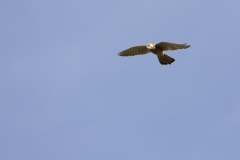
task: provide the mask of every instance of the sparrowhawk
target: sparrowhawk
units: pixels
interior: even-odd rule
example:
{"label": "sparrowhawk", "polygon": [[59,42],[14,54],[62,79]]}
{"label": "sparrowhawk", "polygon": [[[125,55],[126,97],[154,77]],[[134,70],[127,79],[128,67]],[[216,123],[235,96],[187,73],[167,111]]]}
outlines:
{"label": "sparrowhawk", "polygon": [[158,56],[158,61],[159,59],[160,64],[165,65],[167,65],[172,63],[176,60],[175,59],[165,54],[164,51],[171,51],[181,49],[185,49],[190,47],[190,45],[184,44],[177,44],[166,42],[161,42],[157,44],[151,43],[149,43],[145,46],[135,46],[130,48],[123,51],[118,54],[120,56],[128,56],[143,55],[151,52],[156,55]]}

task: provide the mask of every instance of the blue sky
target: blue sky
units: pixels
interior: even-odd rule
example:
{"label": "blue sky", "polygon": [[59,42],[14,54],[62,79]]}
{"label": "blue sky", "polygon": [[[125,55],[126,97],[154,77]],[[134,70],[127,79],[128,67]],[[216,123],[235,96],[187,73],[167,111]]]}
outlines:
{"label": "blue sky", "polygon": [[[240,1],[236,0],[221,1],[211,0],[194,1],[186,0],[173,0],[169,1],[155,0],[144,1],[128,0],[115,1],[43,0],[39,1],[21,0],[0,0],[0,147],[0,160],[63,160],[68,159],[75,160],[162,160],[240,160],[240,87],[239,54],[240,31],[239,11]],[[143,56],[127,57],[116,56],[119,52],[135,45],[144,45],[150,42],[158,43],[162,41],[191,44],[190,49],[166,53],[177,60],[172,65],[166,66],[160,65],[155,55],[149,54]]]}

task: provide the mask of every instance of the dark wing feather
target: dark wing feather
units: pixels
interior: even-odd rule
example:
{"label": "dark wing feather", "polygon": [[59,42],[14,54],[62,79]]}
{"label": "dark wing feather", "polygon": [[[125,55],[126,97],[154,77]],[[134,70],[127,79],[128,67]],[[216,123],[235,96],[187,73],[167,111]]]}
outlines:
{"label": "dark wing feather", "polygon": [[177,44],[166,42],[161,42],[155,45],[159,48],[160,48],[165,51],[170,50],[172,50],[185,49],[190,47],[190,45],[185,44],[187,43],[183,44]]}
{"label": "dark wing feather", "polygon": [[120,56],[130,56],[141,55],[146,54],[150,52],[147,48],[146,46],[134,46],[136,47],[132,47],[123,51],[118,54]]}

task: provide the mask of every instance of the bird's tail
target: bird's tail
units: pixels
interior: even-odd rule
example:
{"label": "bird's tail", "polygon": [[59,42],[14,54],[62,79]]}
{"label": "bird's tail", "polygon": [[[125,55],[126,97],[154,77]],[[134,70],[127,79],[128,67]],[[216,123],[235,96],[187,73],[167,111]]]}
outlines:
{"label": "bird's tail", "polygon": [[158,55],[158,59],[160,63],[160,64],[165,65],[167,65],[172,63],[176,60],[175,59],[165,54],[161,55]]}

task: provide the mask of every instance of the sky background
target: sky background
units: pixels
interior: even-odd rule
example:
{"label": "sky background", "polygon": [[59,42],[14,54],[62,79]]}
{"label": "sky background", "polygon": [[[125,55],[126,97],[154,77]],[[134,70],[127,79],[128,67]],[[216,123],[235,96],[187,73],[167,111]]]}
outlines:
{"label": "sky background", "polygon": [[[240,55],[239,51],[240,39],[240,0],[203,0],[199,1],[189,0],[138,0],[123,0],[119,1],[107,0],[96,1],[70,0],[0,0],[0,160],[141,160],[240,160]],[[177,60],[171,65],[165,66],[160,65],[156,56],[152,54],[132,57],[122,57],[116,56],[119,52],[133,46],[140,45],[145,45],[149,42],[157,43],[162,41],[190,44],[192,48],[166,53]]]}

